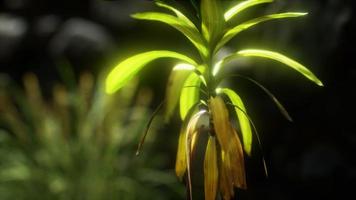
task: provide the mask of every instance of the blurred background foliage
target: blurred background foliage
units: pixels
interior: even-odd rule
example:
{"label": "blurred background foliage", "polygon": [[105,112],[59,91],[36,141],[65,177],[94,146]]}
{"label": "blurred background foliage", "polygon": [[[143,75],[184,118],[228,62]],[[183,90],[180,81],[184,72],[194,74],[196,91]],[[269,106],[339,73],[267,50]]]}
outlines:
{"label": "blurred background foliage", "polygon": [[[102,93],[100,74],[104,74],[120,60],[132,54],[154,49],[170,49],[196,55],[184,37],[172,29],[161,24],[136,21],[128,16],[134,12],[156,9],[150,0],[50,0],[1,0],[0,5],[0,35],[1,117],[0,176],[1,180],[0,199],[96,199],[184,199],[183,187],[175,179],[173,171],[179,123],[178,118],[168,125],[161,124],[160,117],[156,119],[155,129],[151,131],[141,157],[134,156],[136,146],[149,115],[164,97],[163,93],[171,64],[164,60],[154,63],[141,73],[136,86],[131,86],[117,96],[109,97]],[[275,0],[275,3],[257,7],[244,13],[241,21],[268,13],[283,11],[306,11],[310,14],[302,19],[269,22],[241,34],[238,40],[231,41],[228,45],[236,49],[250,47],[269,47],[283,52],[300,61],[311,69],[327,85],[322,89],[316,87],[291,71],[275,63],[259,61],[252,63],[246,61],[232,64],[229,72],[239,71],[258,80],[275,94],[286,107],[294,119],[294,124],[285,121],[265,94],[248,82],[233,80],[226,83],[238,91],[245,100],[250,114],[259,130],[270,174],[268,179],[264,178],[256,144],[252,158],[247,158],[247,168],[249,189],[238,193],[237,199],[262,199],[341,198],[353,192],[347,188],[356,184],[355,150],[356,145],[355,112],[355,91],[356,69],[353,64],[356,31],[355,4],[353,0]],[[190,0],[166,0],[179,6],[188,16],[197,18]],[[226,48],[220,53],[228,53],[232,49]],[[224,1],[226,7],[234,1]]]}
{"label": "blurred background foliage", "polygon": [[[153,143],[156,134],[152,134],[142,156],[136,157],[134,153],[150,114],[148,107],[152,99],[152,92],[148,89],[140,89],[136,92],[137,80],[116,95],[112,96],[106,95],[101,79],[96,80],[91,73],[83,73],[79,75],[78,83],[72,87],[59,84],[54,86],[51,97],[43,100],[41,88],[35,75],[30,73],[23,76],[24,91],[3,75],[0,79],[0,143],[0,199],[127,199],[182,199],[184,188],[178,184],[172,169],[165,167],[169,160],[169,154],[156,154],[148,145]],[[157,131],[154,124],[152,131]]]}

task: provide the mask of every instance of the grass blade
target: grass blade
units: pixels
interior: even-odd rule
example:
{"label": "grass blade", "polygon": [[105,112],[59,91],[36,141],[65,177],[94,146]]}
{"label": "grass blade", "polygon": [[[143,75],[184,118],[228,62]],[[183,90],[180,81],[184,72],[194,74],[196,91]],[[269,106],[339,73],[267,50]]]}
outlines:
{"label": "grass blade", "polygon": [[159,105],[154,111],[151,116],[147,124],[143,134],[140,141],[136,152],[136,156],[139,156],[140,152],[141,153],[143,145],[145,141],[147,135],[150,129],[152,123],[154,119],[158,113],[163,107],[164,103],[164,101],[162,101]]}

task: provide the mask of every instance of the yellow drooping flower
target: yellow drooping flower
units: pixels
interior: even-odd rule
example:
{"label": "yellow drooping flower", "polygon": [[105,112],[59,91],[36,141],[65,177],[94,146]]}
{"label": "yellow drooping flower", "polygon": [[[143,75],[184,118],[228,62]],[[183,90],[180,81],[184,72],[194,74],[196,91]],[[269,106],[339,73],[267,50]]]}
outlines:
{"label": "yellow drooping flower", "polygon": [[187,171],[188,183],[191,190],[190,166],[191,162],[190,155],[194,147],[190,135],[198,135],[199,133],[198,120],[205,114],[209,113],[209,119],[211,122],[208,133],[209,133],[204,162],[204,175],[205,197],[206,200],[214,200],[216,197],[219,190],[223,198],[227,200],[234,196],[234,187],[246,189],[246,179],[244,161],[243,148],[237,132],[233,127],[230,121],[228,110],[224,101],[221,96],[210,97],[207,107],[208,111],[203,110],[198,112],[190,119],[187,126],[183,126],[180,136],[176,164],[176,171],[177,175],[181,180]]}

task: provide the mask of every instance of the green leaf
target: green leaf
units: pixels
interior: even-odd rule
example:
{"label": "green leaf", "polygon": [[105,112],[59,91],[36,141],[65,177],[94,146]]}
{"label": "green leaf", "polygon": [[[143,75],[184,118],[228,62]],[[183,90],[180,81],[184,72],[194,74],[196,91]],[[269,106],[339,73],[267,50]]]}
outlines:
{"label": "green leaf", "polygon": [[266,58],[278,61],[294,69],[299,72],[307,78],[315,83],[320,86],[323,86],[323,83],[309,70],[304,66],[296,61],[286,56],[276,52],[266,50],[254,49],[249,49],[247,50],[243,50],[238,52],[237,54],[241,56],[250,57],[259,57]]}
{"label": "green leaf", "polygon": [[220,0],[201,0],[201,6],[202,26],[202,31],[205,38],[210,44],[213,44],[223,29],[225,24],[225,22],[223,18],[223,14],[221,8]]}
{"label": "green leaf", "polygon": [[237,106],[243,110],[243,113],[240,109],[236,108],[235,109],[236,114],[239,121],[240,127],[242,133],[243,139],[244,149],[249,156],[251,154],[252,136],[252,132],[249,120],[245,114],[247,112],[243,102],[237,93],[230,89],[226,88],[218,88],[216,93],[220,94],[222,93],[228,96],[228,97],[232,103],[233,104]]}
{"label": "green leaf", "polygon": [[241,2],[227,10],[224,15],[225,21],[228,21],[238,14],[246,9],[247,9],[253,6],[265,3],[270,3],[274,1],[272,0],[248,0]]}
{"label": "green leaf", "polygon": [[162,2],[156,2],[156,6],[157,5],[159,6],[167,9],[170,10],[176,14],[179,19],[190,27],[196,29],[197,29],[193,22],[180,11],[177,9],[169,5]]}
{"label": "green leaf", "polygon": [[106,92],[110,94],[114,93],[126,84],[130,80],[145,66],[150,62],[156,59],[165,57],[170,58],[175,58],[183,61],[193,65],[197,65],[194,60],[182,54],[177,53],[172,51],[159,50],[157,51],[152,51],[139,54],[131,57],[119,63],[109,74],[106,79]]}
{"label": "green leaf", "polygon": [[287,18],[291,18],[303,16],[307,15],[307,13],[293,12],[286,12],[288,13],[284,13],[274,14],[268,15],[253,19],[236,26],[228,30],[227,31],[223,36],[223,37],[219,42],[216,47],[215,52],[216,52],[222,47],[229,41],[239,33],[251,27],[266,21],[277,19]]}
{"label": "green leaf", "polygon": [[[184,86],[181,92],[180,101],[180,115],[182,120],[184,120],[188,112],[192,107],[194,105],[198,102],[199,102],[199,97],[200,89],[199,89],[201,82],[201,78],[200,80],[199,76],[194,73],[192,73],[192,75],[191,73],[185,82],[184,81]],[[195,87],[190,87],[192,86],[197,86]]]}
{"label": "green leaf", "polygon": [[182,16],[179,18],[176,17],[168,14],[156,12],[144,12],[146,13],[141,13],[133,14],[132,17],[136,19],[145,20],[156,21],[168,24],[179,31],[189,39],[202,55],[206,57],[208,55],[208,51],[206,47],[206,45],[197,28],[196,27],[185,20],[182,19]]}
{"label": "green leaf", "polygon": [[169,77],[167,86],[166,91],[166,95],[165,100],[166,98],[165,117],[165,121],[168,122],[173,114],[176,107],[177,107],[182,89],[186,80],[192,72],[191,71],[183,70],[176,70],[178,66],[187,65],[185,64],[177,64],[173,69]]}

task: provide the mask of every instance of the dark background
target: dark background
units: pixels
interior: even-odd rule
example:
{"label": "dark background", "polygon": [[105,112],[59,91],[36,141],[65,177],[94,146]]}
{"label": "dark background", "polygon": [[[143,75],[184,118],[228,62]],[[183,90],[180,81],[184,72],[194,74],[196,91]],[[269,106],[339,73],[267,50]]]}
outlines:
{"label": "dark background", "polygon": [[[241,16],[246,19],[267,13],[287,11],[308,11],[309,15],[305,18],[268,22],[243,33],[227,46],[234,50],[246,47],[263,47],[280,51],[300,61],[311,69],[324,83],[325,87],[320,88],[293,71],[279,64],[267,62],[257,62],[254,68],[244,67],[240,72],[258,80],[275,94],[287,108],[294,120],[293,124],[285,120],[267,96],[257,88],[247,82],[234,80],[230,82],[230,86],[238,91],[245,100],[248,109],[260,132],[263,149],[269,171],[269,178],[264,178],[262,165],[259,160],[261,154],[256,143],[254,151],[255,157],[247,159],[248,179],[249,189],[238,193],[238,199],[316,199],[329,198],[340,199],[353,194],[353,186],[356,186],[356,170],[355,161],[356,143],[355,92],[356,70],[354,62],[355,32],[355,6],[352,0],[277,0],[274,4],[259,6]],[[24,72],[33,71],[38,75],[46,93],[56,81],[60,81],[58,71],[64,63],[70,64],[76,72],[89,71],[96,74],[108,70],[123,58],[138,52],[155,49],[167,49],[196,54],[185,38],[171,28],[159,23],[134,21],[128,16],[133,12],[156,9],[150,1],[138,0],[119,0],[115,1],[93,0],[0,0],[0,73],[6,73],[20,83]],[[156,67],[151,67],[141,73],[141,84],[152,87],[155,93],[155,99],[152,107],[158,104],[163,97],[165,84],[170,68],[165,66],[166,62],[158,62]],[[173,142],[163,144],[165,153],[175,157],[176,147],[171,145],[177,138],[175,131],[170,137],[162,137],[162,144],[168,139]],[[194,13],[193,5],[188,1],[178,1],[185,12]],[[165,130],[173,130],[168,126]]]}

